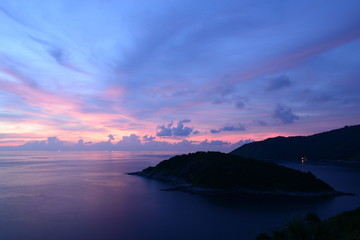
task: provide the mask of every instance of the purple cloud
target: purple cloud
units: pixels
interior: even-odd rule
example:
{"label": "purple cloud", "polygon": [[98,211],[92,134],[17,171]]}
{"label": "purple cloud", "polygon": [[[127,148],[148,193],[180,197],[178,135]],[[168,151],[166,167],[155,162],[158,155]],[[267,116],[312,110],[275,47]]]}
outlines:
{"label": "purple cloud", "polygon": [[215,129],[211,129],[210,132],[214,134],[219,133],[223,131],[229,131],[227,132],[238,131],[245,131],[246,129],[244,125],[243,127],[243,125],[239,123],[240,124],[234,125],[236,126],[228,125],[226,126],[217,130]]}
{"label": "purple cloud", "polygon": [[289,77],[285,75],[281,75],[281,76],[274,78],[268,80],[268,86],[266,87],[266,91],[274,91],[291,86],[292,82],[290,81]]}
{"label": "purple cloud", "polygon": [[143,136],[142,140],[148,142],[149,142],[153,141],[157,138],[152,136],[146,135],[144,136]]}
{"label": "purple cloud", "polygon": [[221,128],[220,130],[212,129],[209,131],[213,134],[220,133],[221,132]]}
{"label": "purple cloud", "polygon": [[31,141],[19,146],[6,146],[0,147],[0,150],[13,151],[25,150],[28,151],[59,151],[57,150],[66,151],[91,151],[95,150],[100,151],[120,151],[124,150],[131,151],[176,151],[180,152],[197,151],[218,151],[229,152],[242,145],[253,140],[241,140],[238,142],[233,144],[229,142],[220,140],[210,140],[199,141],[183,140],[175,143],[171,143],[164,141],[148,141],[140,142],[140,136],[131,133],[129,136],[123,136],[122,139],[115,144],[109,141],[95,142],[96,143],[88,142],[85,143],[83,139],[80,139],[77,143],[71,144],[72,143],[62,144],[65,143],[56,137],[49,137],[47,141]]}
{"label": "purple cloud", "polygon": [[157,128],[156,136],[163,137],[169,137],[173,135],[172,133],[172,129],[170,127],[166,127],[163,125],[159,126]]}
{"label": "purple cloud", "polygon": [[192,121],[188,119],[186,119],[184,120],[179,121],[176,127],[173,127],[173,122],[171,122],[166,126],[162,125],[157,127],[157,131],[156,136],[163,137],[172,137],[172,136],[176,137],[180,136],[181,137],[186,137],[190,135],[193,131],[193,128],[188,127],[184,126],[184,123],[188,123]]}
{"label": "purple cloud", "polygon": [[132,134],[128,136],[124,136],[123,135],[122,140],[121,140],[116,144],[120,145],[124,145],[128,146],[139,145],[141,143],[140,138],[139,136],[135,134]]}
{"label": "purple cloud", "polygon": [[115,140],[115,139],[114,135],[110,134],[108,135],[109,141]]}
{"label": "purple cloud", "polygon": [[284,105],[278,105],[275,109],[273,114],[273,118],[280,120],[282,123],[287,124],[292,124],[294,121],[299,119],[300,117],[297,115],[293,113],[291,108]]}
{"label": "purple cloud", "polygon": [[[81,2],[71,3],[74,9],[83,9],[75,14],[48,1],[39,4],[35,1],[23,1],[21,7],[9,0],[2,0],[0,6],[0,21],[4,27],[0,29],[0,47],[0,118],[4,129],[13,129],[19,144],[24,142],[34,125],[45,130],[34,134],[34,140],[47,139],[46,131],[61,137],[71,130],[72,135],[93,140],[94,132],[101,132],[102,136],[124,130],[136,132],[141,136],[139,140],[159,149],[158,137],[178,139],[199,140],[210,128],[212,133],[221,133],[223,141],[227,134],[245,130],[241,126],[225,124],[236,119],[252,124],[253,128],[247,129],[247,134],[256,138],[260,136],[258,126],[268,126],[261,129],[263,138],[277,134],[276,129],[270,126],[275,119],[284,124],[298,123],[300,112],[304,113],[301,129],[295,124],[286,128],[286,135],[297,134],[301,131],[317,132],[346,124],[355,124],[360,117],[360,84],[359,57],[356,53],[359,48],[359,15],[360,1],[350,0],[345,2],[320,0],[315,2],[279,1],[254,4],[250,1],[231,0],[209,5],[207,0],[190,1],[186,4],[181,1],[160,1],[155,4],[145,4],[146,0],[132,1],[109,1],[106,5],[101,1],[88,1],[84,10]],[[154,124],[170,118],[184,120],[158,126],[154,138]],[[97,149],[108,149],[117,145],[109,138],[111,143],[96,143]],[[272,109],[279,102],[289,104],[296,101],[296,111],[282,105]],[[204,129],[195,130],[189,123],[188,116]],[[48,146],[48,142],[39,141],[30,143],[40,148]],[[1,141],[10,141],[16,138],[5,138]]]}

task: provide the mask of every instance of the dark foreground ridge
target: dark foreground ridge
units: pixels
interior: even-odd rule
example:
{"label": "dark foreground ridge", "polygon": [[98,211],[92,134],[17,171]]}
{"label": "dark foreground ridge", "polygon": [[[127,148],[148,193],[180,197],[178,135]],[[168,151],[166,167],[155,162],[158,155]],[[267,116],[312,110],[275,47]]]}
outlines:
{"label": "dark foreground ridge", "polygon": [[334,240],[338,240],[359,239],[360,233],[360,208],[345,212],[337,215],[321,222],[320,218],[316,214],[312,213],[307,214],[304,218],[295,219],[287,223],[285,227],[279,229],[275,229],[270,233],[263,233],[258,236],[256,240],[297,239],[311,239]]}
{"label": "dark foreground ridge", "polygon": [[318,179],[310,172],[306,173],[268,162],[266,162],[218,152],[197,152],[183,155],[178,155],[163,161],[154,167],[149,167],[140,172],[128,173],[131,175],[137,175],[168,182],[174,183],[175,187],[171,190],[178,190],[197,193],[217,193],[224,194],[228,193],[235,194],[248,194],[296,196],[334,196],[344,194],[336,191],[322,180]]}
{"label": "dark foreground ridge", "polygon": [[246,144],[238,148],[231,152],[233,154],[245,157],[251,157],[264,160],[293,160],[298,161],[302,159],[314,161],[320,160],[349,161],[360,161],[360,125],[356,125],[352,126],[347,126],[343,128],[308,136],[280,137],[271,138],[261,141]]}

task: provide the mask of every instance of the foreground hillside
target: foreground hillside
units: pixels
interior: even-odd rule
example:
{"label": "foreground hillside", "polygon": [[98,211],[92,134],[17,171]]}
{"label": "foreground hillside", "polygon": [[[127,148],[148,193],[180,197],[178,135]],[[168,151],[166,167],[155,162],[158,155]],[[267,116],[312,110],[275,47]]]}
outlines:
{"label": "foreground hillside", "polygon": [[294,160],[298,161],[302,158],[309,160],[346,160],[344,161],[360,160],[360,125],[356,125],[354,126],[346,127],[339,129],[313,135],[309,136],[283,137],[270,138],[263,141],[255,142],[244,145],[231,152],[233,154],[245,157],[252,157],[257,159],[270,160]]}
{"label": "foreground hillside", "polygon": [[335,195],[340,194],[324,182],[318,179],[309,172],[305,173],[292,169],[277,165],[273,163],[255,160],[218,152],[198,152],[185,155],[179,155],[161,162],[154,167],[149,167],[140,172],[130,173],[133,175],[138,175],[169,182],[175,183],[180,190],[195,192],[225,192],[273,194],[317,196],[320,195]]}
{"label": "foreground hillside", "polygon": [[277,229],[268,234],[266,233],[260,234],[257,238],[257,240],[275,240],[280,239],[285,240],[302,239],[337,240],[341,240],[360,239],[360,208],[339,214],[324,221],[321,221],[318,216],[312,213],[308,214],[304,219],[299,219],[288,222],[286,226],[282,229]]}

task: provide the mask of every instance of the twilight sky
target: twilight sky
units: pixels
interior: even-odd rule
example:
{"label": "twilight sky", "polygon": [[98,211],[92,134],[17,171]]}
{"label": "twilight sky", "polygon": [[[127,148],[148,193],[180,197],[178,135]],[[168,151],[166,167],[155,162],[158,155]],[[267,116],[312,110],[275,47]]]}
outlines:
{"label": "twilight sky", "polygon": [[171,145],[229,146],[245,139],[261,140],[268,137],[311,134],[360,123],[360,0],[315,0],[311,1],[265,0],[254,1],[232,0],[88,0],[84,1],[62,0],[1,0],[0,5],[0,146],[33,146],[57,144],[93,145],[101,149],[103,145],[135,146],[147,144],[149,150]]}

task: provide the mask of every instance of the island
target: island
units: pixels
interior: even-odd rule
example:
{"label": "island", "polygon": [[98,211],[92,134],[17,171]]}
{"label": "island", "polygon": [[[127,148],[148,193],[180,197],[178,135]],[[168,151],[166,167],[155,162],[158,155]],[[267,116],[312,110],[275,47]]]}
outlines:
{"label": "island", "polygon": [[139,172],[129,173],[131,175],[136,175],[168,182],[172,183],[174,187],[169,189],[194,193],[217,194],[247,194],[264,195],[303,196],[309,197],[318,196],[333,196],[342,195],[343,193],[336,191],[330,186],[321,180],[317,178],[310,172],[306,173],[272,163],[219,152],[198,152],[174,156],[167,160],[162,161],[154,167],[149,167]]}
{"label": "island", "polygon": [[270,161],[299,161],[303,162],[308,161],[360,161],[360,125],[355,125],[353,126],[346,126],[342,128],[307,136],[278,137],[265,139],[265,140],[246,144],[232,151],[231,154],[247,157]]}

